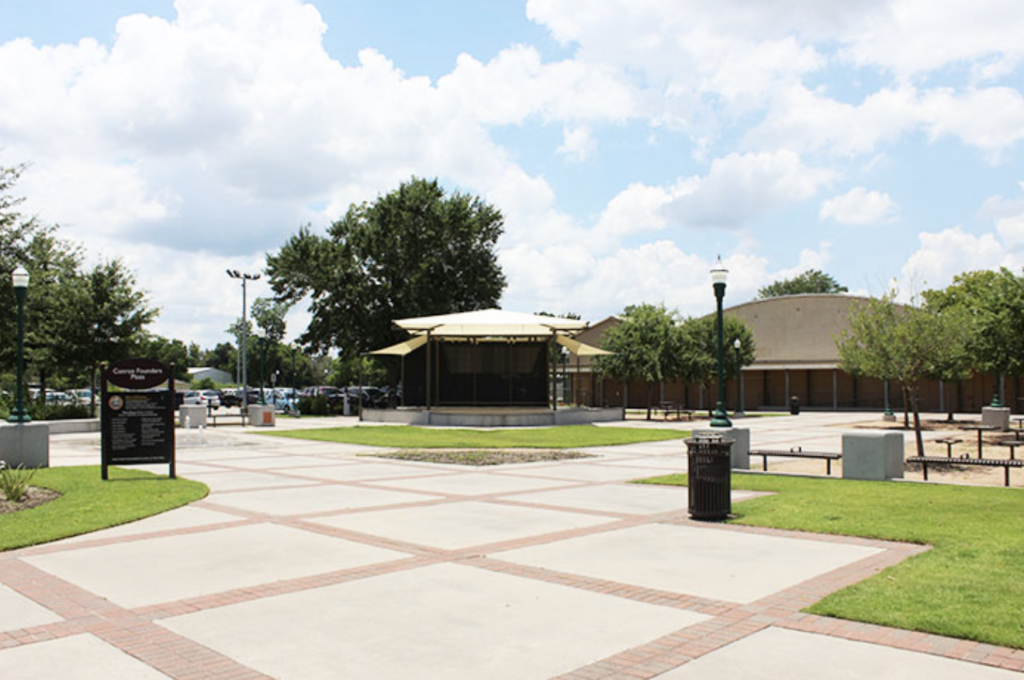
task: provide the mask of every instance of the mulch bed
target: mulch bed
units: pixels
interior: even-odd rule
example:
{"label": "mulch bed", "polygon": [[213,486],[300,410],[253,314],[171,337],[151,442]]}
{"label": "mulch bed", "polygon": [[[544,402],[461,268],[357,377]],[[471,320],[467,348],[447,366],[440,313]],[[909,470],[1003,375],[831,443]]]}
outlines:
{"label": "mulch bed", "polygon": [[432,449],[430,450],[404,450],[378,454],[365,454],[369,457],[425,462],[475,466],[487,466],[597,457],[589,454],[566,450],[515,449],[491,450],[463,449]]}
{"label": "mulch bed", "polygon": [[0,492],[0,515],[25,510],[39,506],[60,497],[60,493],[54,490],[29,486],[24,497],[20,503],[15,503],[8,501],[4,495]]}

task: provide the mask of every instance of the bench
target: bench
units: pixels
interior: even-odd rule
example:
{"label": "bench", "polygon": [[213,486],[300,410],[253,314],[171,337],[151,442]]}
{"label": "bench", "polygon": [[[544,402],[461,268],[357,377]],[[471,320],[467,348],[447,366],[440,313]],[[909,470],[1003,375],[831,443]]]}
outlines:
{"label": "bench", "polygon": [[664,413],[665,420],[668,420],[670,413],[674,413],[676,417],[676,420],[681,420],[684,414],[687,418],[687,420],[692,420],[694,411],[683,407],[683,405],[675,402],[660,402],[659,407]]}
{"label": "bench", "polygon": [[761,456],[763,461],[763,471],[768,471],[767,460],[770,456],[813,459],[821,459],[826,461],[827,467],[827,474],[831,476],[831,461],[842,459],[842,454],[835,452],[819,452],[803,451],[801,447],[797,446],[788,450],[753,449],[749,451],[749,456]]}
{"label": "bench", "polygon": [[1004,486],[1010,486],[1009,471],[1010,467],[1024,467],[1024,461],[1020,460],[991,459],[970,458],[965,456],[960,458],[953,458],[918,456],[906,457],[908,463],[918,463],[922,465],[924,480],[928,481],[928,465],[971,465],[989,467],[1004,467]]}
{"label": "bench", "polygon": [[241,411],[238,413],[225,413],[217,414],[212,409],[208,409],[208,420],[212,427],[216,427],[218,419],[239,419],[239,423],[243,426],[247,425],[248,415],[246,411]]}

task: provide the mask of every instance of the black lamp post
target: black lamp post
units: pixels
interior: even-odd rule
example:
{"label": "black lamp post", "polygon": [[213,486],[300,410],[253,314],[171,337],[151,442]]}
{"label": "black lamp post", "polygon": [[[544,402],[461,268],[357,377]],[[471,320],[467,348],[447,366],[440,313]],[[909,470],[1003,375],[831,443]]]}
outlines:
{"label": "black lamp post", "polygon": [[743,387],[743,380],[741,358],[742,341],[737,337],[734,341],[733,346],[736,352],[737,378],[737,388],[738,400],[736,409],[734,413],[734,417],[741,417],[745,415],[744,410]]}
{"label": "black lamp post", "polygon": [[711,271],[711,275],[717,306],[717,363],[718,385],[718,400],[710,425],[714,427],[731,427],[733,423],[728,419],[725,409],[724,351],[723,328],[723,302],[726,286],[728,271],[722,263],[720,256]]}
{"label": "black lamp post", "polygon": [[31,419],[25,406],[23,385],[24,379],[24,308],[29,280],[29,274],[22,266],[18,266],[12,273],[12,283],[16,298],[18,310],[17,315],[17,347],[16,366],[17,374],[16,399],[14,407],[8,419],[11,423],[29,423]]}

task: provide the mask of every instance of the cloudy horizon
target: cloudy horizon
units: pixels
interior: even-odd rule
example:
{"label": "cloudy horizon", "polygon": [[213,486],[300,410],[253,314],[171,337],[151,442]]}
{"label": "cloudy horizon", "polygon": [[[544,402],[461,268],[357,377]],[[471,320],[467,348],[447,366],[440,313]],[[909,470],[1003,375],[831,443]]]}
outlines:
{"label": "cloudy horizon", "polygon": [[[944,286],[963,270],[1024,266],[1024,68],[1024,5],[1006,1],[935,3],[912,0],[762,2],[647,0],[399,3],[311,0],[109,0],[66,7],[58,0],[0,6],[0,165],[30,164],[15,191],[27,198],[23,211],[62,226],[61,236],[84,245],[91,259],[123,257],[161,313],[153,331],[209,347],[229,339],[226,328],[240,314],[241,292],[224,270],[261,271],[266,256],[305,224],[320,232],[354,203],[371,201],[413,176],[438,178],[447,190],[478,194],[506,216],[498,257],[509,281],[501,306],[516,311],[575,312],[594,322],[639,302],[664,303],[689,315],[713,310],[708,270],[719,254],[731,272],[726,304],[745,303],[764,285],[811,268],[825,270],[856,294],[883,294],[895,278],[904,292]],[[306,317],[301,309],[290,315],[289,338],[302,332]],[[249,290],[249,300],[270,294],[264,278]]]}

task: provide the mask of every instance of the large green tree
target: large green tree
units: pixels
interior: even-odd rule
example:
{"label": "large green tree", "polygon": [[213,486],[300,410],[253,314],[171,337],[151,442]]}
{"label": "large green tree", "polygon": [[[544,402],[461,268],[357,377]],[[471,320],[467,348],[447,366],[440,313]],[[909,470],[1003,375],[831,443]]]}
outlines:
{"label": "large green tree", "polygon": [[917,396],[920,381],[934,375],[938,367],[950,360],[950,356],[963,352],[972,337],[970,319],[965,315],[955,312],[942,312],[933,308],[895,303],[895,292],[880,298],[873,298],[860,305],[852,305],[848,319],[849,325],[836,340],[843,368],[850,373],[898,383],[904,397],[904,403],[909,404],[912,411],[918,455],[924,455],[924,450]]}
{"label": "large green tree", "polygon": [[811,269],[789,279],[779,280],[759,289],[757,299],[763,299],[788,295],[805,294],[817,294],[844,293],[848,291],[847,287],[841,285],[830,275],[819,270]]}
{"label": "large green tree", "polygon": [[312,320],[299,341],[317,353],[335,349],[347,358],[396,342],[405,335],[392,328],[393,319],[467,311],[496,306],[506,282],[498,264],[495,249],[503,228],[503,217],[497,209],[478,198],[460,193],[447,195],[437,180],[412,179],[374,202],[351,206],[343,218],[331,224],[325,236],[315,234],[306,226],[288,240],[278,253],[267,256],[267,272],[278,300],[289,303],[308,298]]}

